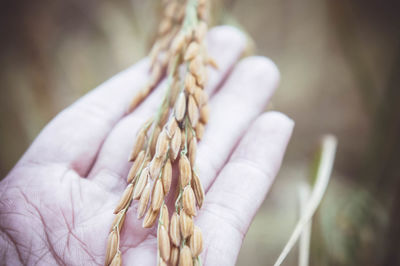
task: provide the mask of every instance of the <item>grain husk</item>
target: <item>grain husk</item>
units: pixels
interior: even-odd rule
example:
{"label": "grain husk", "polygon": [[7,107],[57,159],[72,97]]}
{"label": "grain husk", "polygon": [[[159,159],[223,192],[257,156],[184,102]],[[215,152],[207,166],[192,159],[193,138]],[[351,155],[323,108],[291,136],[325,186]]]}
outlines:
{"label": "grain husk", "polygon": [[191,187],[189,185],[185,187],[182,194],[182,198],[183,208],[186,213],[192,216],[196,215],[196,201],[194,193]]}
{"label": "grain husk", "polygon": [[114,210],[114,214],[116,214],[126,207],[129,202],[130,202],[133,192],[134,188],[133,184],[129,184],[126,188],[122,195],[120,200],[115,209]]}
{"label": "grain husk", "polygon": [[160,209],[164,199],[164,194],[163,187],[161,179],[157,179],[154,186],[151,202],[153,204],[151,204],[153,211],[157,211]]}
{"label": "grain husk", "polygon": [[180,222],[179,215],[175,212],[174,212],[171,218],[170,225],[170,233],[171,241],[175,246],[179,246],[181,241],[180,227],[179,222]]}
{"label": "grain husk", "polygon": [[182,188],[189,184],[190,181],[192,176],[191,176],[192,174],[191,169],[190,162],[186,155],[181,155],[180,159],[179,160],[179,176],[180,184]]}
{"label": "grain husk", "polygon": [[143,169],[142,172],[139,177],[134,188],[133,197],[133,199],[139,199],[148,181],[149,177],[149,170],[147,167]]}
{"label": "grain husk", "polygon": [[151,187],[150,183],[147,183],[140,197],[140,199],[137,211],[137,219],[141,219],[144,215],[146,211],[149,202],[151,191]]}
{"label": "grain husk", "polygon": [[165,261],[168,261],[170,257],[170,242],[167,230],[166,229],[163,225],[160,225],[157,233],[158,241],[158,246],[160,253],[161,258]]}
{"label": "grain husk", "polygon": [[179,223],[181,235],[184,239],[188,238],[193,232],[194,226],[192,217],[185,212],[185,210],[182,210],[180,213],[179,219]]}
{"label": "grain husk", "polygon": [[193,261],[191,251],[189,247],[185,245],[181,248],[179,256],[179,266],[193,266]]}
{"label": "grain husk", "polygon": [[203,249],[203,240],[202,233],[199,227],[198,226],[194,226],[193,234],[190,237],[189,245],[192,253],[192,256],[195,257],[199,256]]}

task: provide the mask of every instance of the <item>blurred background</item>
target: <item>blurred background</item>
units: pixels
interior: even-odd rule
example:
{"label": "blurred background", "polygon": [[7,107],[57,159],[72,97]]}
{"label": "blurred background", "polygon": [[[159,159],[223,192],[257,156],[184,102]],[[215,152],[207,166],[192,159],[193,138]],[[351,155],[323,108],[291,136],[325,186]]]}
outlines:
{"label": "blurred background", "polygon": [[[249,47],[254,47],[254,52],[272,58],[281,70],[281,84],[273,99],[273,108],[286,113],[296,121],[295,131],[278,178],[249,231],[238,259],[237,265],[271,265],[276,259],[289,237],[299,216],[299,185],[310,182],[310,169],[318,141],[322,134],[331,133],[338,137],[339,145],[333,175],[325,198],[313,219],[309,265],[400,265],[400,161],[398,157],[400,145],[400,1],[356,0],[341,1],[329,0],[249,0],[245,1],[214,1],[213,24],[234,24],[249,35]],[[53,0],[31,1],[2,1],[0,10],[1,30],[0,57],[1,61],[0,134],[0,175],[4,177],[43,127],[50,119],[85,93],[113,75],[134,63],[149,52],[162,7],[158,1],[122,0],[107,1]],[[298,265],[298,256],[295,248],[283,265]]]}

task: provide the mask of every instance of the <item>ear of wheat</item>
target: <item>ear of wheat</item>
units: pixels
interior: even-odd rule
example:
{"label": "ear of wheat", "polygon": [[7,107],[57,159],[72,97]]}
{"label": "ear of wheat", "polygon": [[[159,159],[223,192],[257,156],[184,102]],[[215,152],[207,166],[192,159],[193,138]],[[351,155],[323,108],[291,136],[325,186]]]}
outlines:
{"label": "ear of wheat", "polygon": [[[127,177],[128,184],[114,211],[115,216],[108,239],[105,261],[105,265],[122,265],[120,236],[127,212],[133,200],[138,200],[137,219],[143,218],[143,227],[150,228],[158,221],[157,232],[157,265],[202,265],[199,256],[203,248],[202,234],[200,228],[194,225],[194,217],[204,201],[204,191],[195,167],[197,147],[197,141],[201,139],[209,116],[208,98],[203,89],[207,80],[206,66],[210,65],[216,67],[215,62],[208,57],[205,42],[205,36],[207,32],[208,0],[188,0],[184,5],[175,0],[165,2],[165,13],[159,28],[159,36],[150,54],[151,60],[151,77],[146,87],[136,95],[130,106],[131,110],[141,102],[158,83],[165,71],[167,75],[166,93],[157,113],[144,124],[138,133],[129,160],[133,162]],[[171,217],[166,202],[166,198],[170,192],[173,173],[172,164],[178,164],[178,185],[175,189],[175,202]]]}

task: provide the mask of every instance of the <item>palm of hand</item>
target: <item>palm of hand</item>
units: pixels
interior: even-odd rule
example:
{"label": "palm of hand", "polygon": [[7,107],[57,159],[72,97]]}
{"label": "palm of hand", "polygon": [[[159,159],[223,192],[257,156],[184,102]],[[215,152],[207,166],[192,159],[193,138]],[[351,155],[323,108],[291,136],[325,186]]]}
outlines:
{"label": "palm of hand", "polygon": [[[10,173],[0,184],[0,240],[1,260],[10,265],[54,264],[67,265],[88,265],[103,264],[107,237],[113,217],[113,210],[126,184],[125,178],[130,165],[126,161],[135,133],[143,122],[154,113],[162,94],[162,85],[140,106],[130,115],[123,117],[124,111],[135,92],[143,86],[146,79],[147,61],[142,61],[104,84],[58,115],[43,131]],[[233,66],[243,50],[245,39],[236,29],[221,27],[210,31],[209,39],[210,52],[219,64],[220,70],[211,72],[208,90],[212,112],[210,122],[198,150],[197,164],[206,194],[206,200],[196,219],[196,223],[203,231],[205,244],[202,259],[204,265],[233,265],[236,260],[243,238],[252,219],[263,200],[273,179],[277,172],[293,127],[292,121],[282,114],[272,112],[260,115],[278,82],[278,72],[271,62],[263,58],[248,58]],[[143,229],[136,217],[137,204],[133,204],[128,212],[121,238],[121,247],[124,263],[136,265],[154,265],[156,260],[156,238],[154,230]]]}

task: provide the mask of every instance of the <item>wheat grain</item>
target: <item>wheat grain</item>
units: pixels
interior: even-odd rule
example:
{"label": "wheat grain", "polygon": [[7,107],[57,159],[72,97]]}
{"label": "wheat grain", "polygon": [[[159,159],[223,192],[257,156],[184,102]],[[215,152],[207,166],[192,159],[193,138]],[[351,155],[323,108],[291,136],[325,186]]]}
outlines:
{"label": "wheat grain", "polygon": [[188,238],[193,232],[193,228],[194,226],[192,217],[183,210],[180,212],[179,223],[181,235],[183,238],[184,239]]}
{"label": "wheat grain", "polygon": [[202,233],[199,227],[198,226],[194,226],[193,234],[191,235],[190,239],[189,244],[193,257],[197,257],[202,252],[203,248],[203,240]]}
{"label": "wheat grain", "polygon": [[150,183],[147,183],[141,195],[137,212],[137,218],[140,219],[144,216],[145,213],[149,202],[151,191],[151,187]]}
{"label": "wheat grain", "polygon": [[157,179],[157,180],[154,186],[151,202],[151,204],[153,211],[157,211],[160,209],[164,199],[164,194],[163,187],[161,179]]}
{"label": "wheat grain", "polygon": [[179,266],[191,266],[193,265],[193,261],[191,251],[189,247],[185,245],[181,248],[179,256]]}
{"label": "wheat grain", "polygon": [[188,152],[190,164],[193,166],[195,165],[197,150],[197,141],[195,137],[192,137],[190,140],[189,144],[189,148]]}
{"label": "wheat grain", "polygon": [[179,256],[179,248],[177,247],[172,246],[171,249],[170,259],[170,263],[172,266],[176,266],[178,264]]}
{"label": "wheat grain", "polygon": [[190,162],[186,155],[181,155],[179,162],[179,173],[180,183],[181,187],[184,187],[189,184],[189,183],[191,179],[191,169]]}
{"label": "wheat grain", "polygon": [[138,199],[141,195],[145,187],[148,182],[149,176],[149,169],[146,167],[142,172],[139,177],[134,188],[133,197],[133,199]]}
{"label": "wheat grain", "polygon": [[148,208],[148,209],[145,216],[143,220],[142,226],[145,228],[149,228],[153,226],[157,218],[157,216],[159,212],[157,211],[153,211],[152,208]]}
{"label": "wheat grain", "polygon": [[204,190],[199,178],[197,174],[193,171],[192,178],[191,186],[192,186],[196,199],[197,204],[201,209],[204,199]]}
{"label": "wheat grain", "polygon": [[124,209],[129,202],[131,198],[133,191],[134,188],[132,184],[129,184],[126,188],[121,198],[114,211],[114,215],[115,214],[119,213],[122,209]]}
{"label": "wheat grain", "polygon": [[175,212],[174,212],[171,218],[170,225],[170,233],[171,241],[175,246],[179,246],[181,241],[180,229],[179,220],[180,222],[179,215]]}
{"label": "wheat grain", "polygon": [[169,193],[172,181],[172,166],[171,161],[172,160],[168,159],[165,164],[163,168],[162,177],[162,179],[163,189],[166,196]]}
{"label": "wheat grain", "polygon": [[135,178],[137,175],[137,173],[142,164],[144,160],[145,154],[143,150],[141,151],[140,151],[133,164],[132,165],[127,177],[127,182],[129,183],[133,182]]}
{"label": "wheat grain", "polygon": [[182,202],[184,211],[189,215],[194,216],[196,215],[196,201],[194,193],[190,185],[187,185],[184,189],[182,195]]}
{"label": "wheat grain", "polygon": [[185,114],[186,108],[186,98],[184,93],[182,92],[181,92],[178,97],[175,106],[175,117],[177,121],[181,122],[183,119]]}
{"label": "wheat grain", "polygon": [[116,230],[113,230],[109,235],[108,237],[107,248],[106,252],[105,265],[109,265],[117,252],[118,248],[118,232],[117,234]]}

